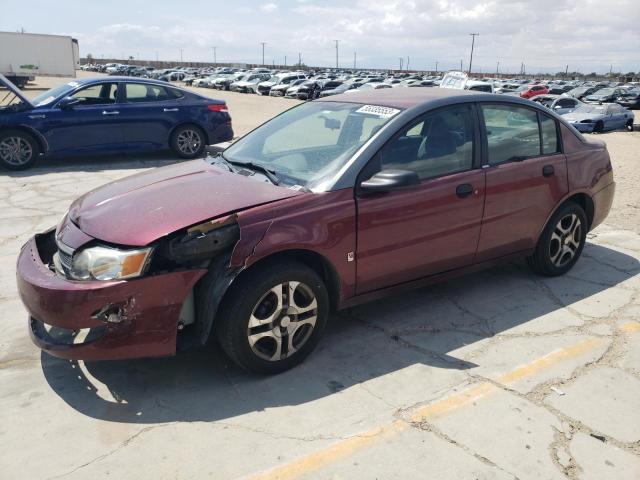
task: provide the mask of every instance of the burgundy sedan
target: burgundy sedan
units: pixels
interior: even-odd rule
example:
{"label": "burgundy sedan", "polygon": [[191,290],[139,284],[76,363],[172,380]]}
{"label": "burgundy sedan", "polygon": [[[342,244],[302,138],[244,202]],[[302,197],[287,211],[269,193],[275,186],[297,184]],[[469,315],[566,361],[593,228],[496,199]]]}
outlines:
{"label": "burgundy sedan", "polygon": [[17,279],[20,295],[29,313],[31,337],[40,348],[62,358],[92,360],[173,355],[182,348],[202,346],[214,338],[237,364],[251,371],[274,374],[301,362],[316,347],[331,311],[517,257],[526,257],[535,273],[552,276],[563,274],[573,267],[582,252],[587,232],[603,221],[609,211],[615,190],[610,158],[603,142],[585,138],[558,115],[520,98],[445,89],[389,89],[345,94],[302,104],[272,119],[214,157],[178,164],[131,176],[94,190],[75,201],[57,227],[29,239],[19,255]]}

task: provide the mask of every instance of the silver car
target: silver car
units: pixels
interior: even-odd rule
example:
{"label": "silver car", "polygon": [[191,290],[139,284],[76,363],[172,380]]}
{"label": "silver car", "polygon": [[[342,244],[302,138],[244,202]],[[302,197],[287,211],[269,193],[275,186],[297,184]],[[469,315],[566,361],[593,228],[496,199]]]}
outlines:
{"label": "silver car", "polygon": [[532,97],[531,101],[538,103],[560,115],[564,115],[572,112],[585,104],[576,98],[558,95],[547,94],[543,94]]}
{"label": "silver car", "polygon": [[617,104],[604,104],[600,105],[584,104],[570,113],[563,115],[563,117],[572,124],[575,128],[581,132],[601,132],[626,127],[631,130],[633,129],[634,116],[631,111]]}

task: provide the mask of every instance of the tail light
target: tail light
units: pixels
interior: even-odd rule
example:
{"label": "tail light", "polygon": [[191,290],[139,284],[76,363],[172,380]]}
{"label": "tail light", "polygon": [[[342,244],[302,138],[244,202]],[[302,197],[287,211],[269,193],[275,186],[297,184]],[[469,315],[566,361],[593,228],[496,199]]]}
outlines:
{"label": "tail light", "polygon": [[228,113],[228,108],[226,104],[209,104],[207,107],[210,111]]}

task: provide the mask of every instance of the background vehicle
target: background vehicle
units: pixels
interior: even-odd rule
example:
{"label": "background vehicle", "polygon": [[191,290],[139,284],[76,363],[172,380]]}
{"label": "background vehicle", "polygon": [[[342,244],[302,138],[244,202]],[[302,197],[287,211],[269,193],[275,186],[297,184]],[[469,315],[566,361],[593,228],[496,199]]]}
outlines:
{"label": "background vehicle", "polygon": [[542,105],[560,115],[564,115],[573,111],[580,106],[585,105],[577,99],[572,97],[567,97],[559,95],[543,94],[533,97],[531,100]]}
{"label": "background vehicle", "polygon": [[621,95],[616,99],[616,103],[626,108],[631,109],[640,109],[640,92],[639,88],[634,90],[630,90],[625,93]]}
{"label": "background vehicle", "polygon": [[531,98],[537,95],[544,94],[548,94],[548,88],[543,85],[523,85],[513,92],[518,95],[522,98]]}
{"label": "background vehicle", "polygon": [[201,155],[207,144],[231,140],[233,135],[228,109],[223,101],[211,99],[156,81],[126,77],[103,77],[69,82],[43,93],[31,101],[27,100],[15,86],[0,75],[0,83],[16,96],[16,102],[0,110],[0,164],[8,169],[19,170],[31,167],[40,154],[51,156],[66,156],[152,150],[171,148],[182,158],[193,158]]}
{"label": "background vehicle", "polygon": [[[331,308],[343,308],[452,275],[516,257],[527,257],[533,271],[550,277],[567,273],[579,259],[589,230],[601,223],[609,211],[615,187],[609,156],[603,142],[585,139],[558,116],[540,106],[519,98],[461,91],[384,89],[338,96],[289,109],[236,142],[217,157],[165,167],[109,184],[76,200],[57,229],[32,238],[22,249],[18,262],[18,289],[29,313],[32,338],[42,348],[62,358],[105,359],[171,355],[180,347],[203,345],[213,335],[231,359],[246,369],[262,373],[277,373],[300,363],[318,344]],[[97,326],[104,327],[90,342],[65,344],[62,333]],[[44,325],[52,325],[63,331],[52,339]],[[128,302],[135,291],[135,308]]]}
{"label": "background vehicle", "polygon": [[76,77],[75,71],[80,68],[79,59],[78,41],[68,36],[34,34],[26,33],[0,32],[0,74],[3,75],[20,88],[24,87],[28,81],[36,75]]}
{"label": "background vehicle", "polygon": [[625,94],[627,90],[620,88],[602,88],[591,94],[584,97],[583,100],[586,103],[608,103],[613,102],[619,97]]}
{"label": "background vehicle", "polygon": [[630,130],[633,129],[633,122],[634,116],[632,112],[625,108],[617,104],[607,104],[597,105],[583,104],[572,112],[565,115],[564,118],[568,121],[580,132],[594,132],[599,133],[608,130],[612,130],[625,127]]}

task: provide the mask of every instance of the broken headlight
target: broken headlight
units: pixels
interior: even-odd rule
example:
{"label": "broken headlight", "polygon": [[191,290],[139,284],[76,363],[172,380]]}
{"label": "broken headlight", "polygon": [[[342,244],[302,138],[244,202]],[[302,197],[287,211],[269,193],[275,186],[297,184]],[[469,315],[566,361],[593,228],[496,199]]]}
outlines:
{"label": "broken headlight", "polygon": [[97,246],[84,249],[74,255],[69,273],[72,278],[78,280],[110,280],[134,278],[140,276],[148,263],[152,248],[146,248],[130,250],[122,250],[114,248],[101,246]]}

